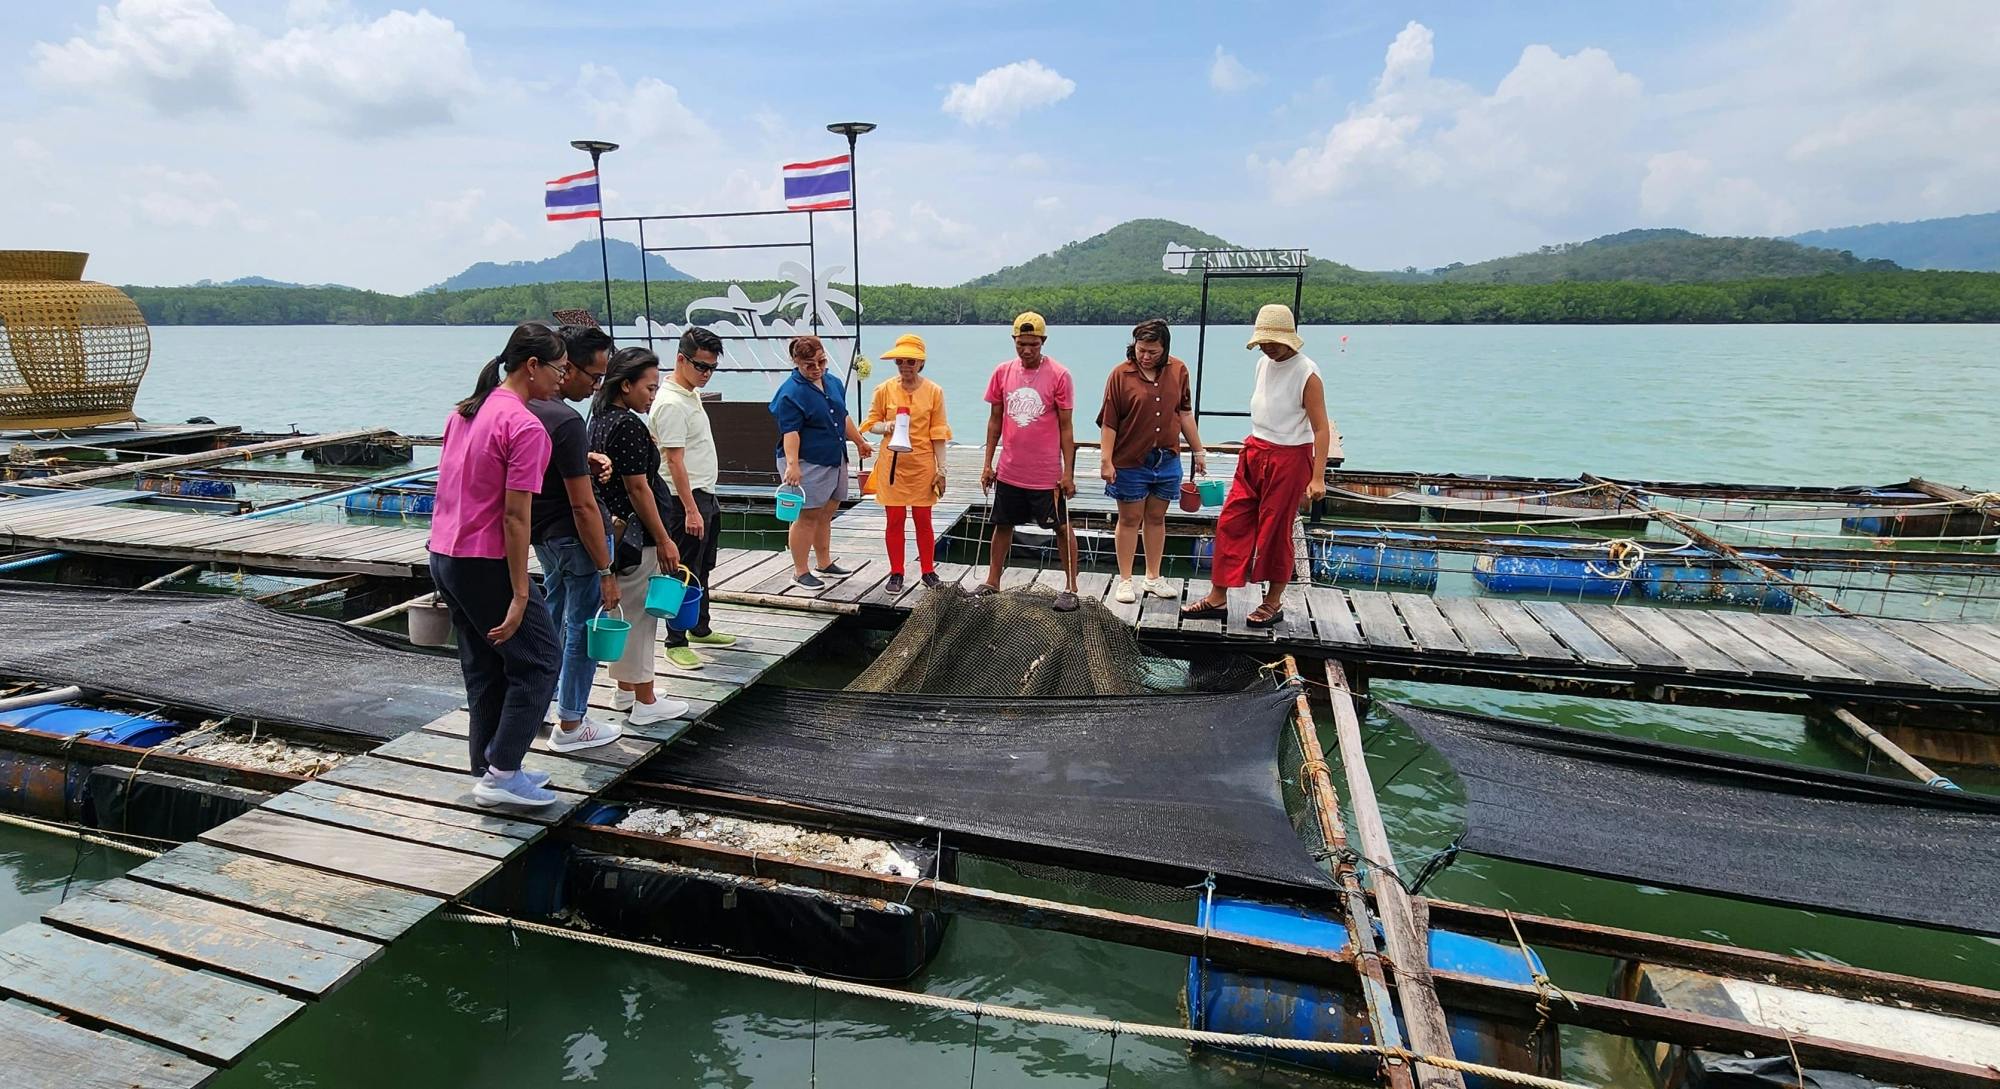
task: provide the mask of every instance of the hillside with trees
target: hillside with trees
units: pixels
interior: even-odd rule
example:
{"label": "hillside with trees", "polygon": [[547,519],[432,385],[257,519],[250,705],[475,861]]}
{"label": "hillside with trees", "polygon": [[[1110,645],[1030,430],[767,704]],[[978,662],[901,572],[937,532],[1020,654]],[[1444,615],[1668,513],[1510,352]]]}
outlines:
{"label": "hillside with trees", "polygon": [[[1183,281],[1190,277],[1164,272],[1161,259],[1170,243],[1197,249],[1226,249],[1242,247],[1187,225],[1164,219],[1136,219],[1094,236],[1067,244],[1054,251],[966,282],[966,288],[1051,286],[1075,284],[1118,284]],[[1364,282],[1376,278],[1370,274],[1326,259],[1312,259],[1307,271],[1308,281],[1339,282]]]}
{"label": "hillside with trees", "polygon": [[1806,246],[1787,239],[1703,236],[1682,229],[1636,229],[1575,243],[1545,246],[1533,252],[1468,264],[1455,263],[1423,273],[1392,275],[1395,279],[1413,282],[1541,284],[1570,281],[1654,283],[1711,283],[1763,278],[1895,271],[1895,262],[1861,259],[1850,253]]}
{"label": "hillside with trees", "polygon": [[[632,243],[615,239],[608,239],[602,257],[596,239],[579,241],[568,251],[546,259],[503,263],[479,262],[431,287],[426,291],[453,291],[469,289],[594,280],[601,282],[606,261],[613,279],[640,280],[640,250]],[[692,277],[671,265],[656,253],[645,254],[647,275],[653,282],[690,281]]]}
{"label": "hillside with trees", "polygon": [[1948,270],[2000,271],[2000,212],[1905,222],[1887,222],[1812,231],[1792,236],[1792,240],[1805,245],[1850,251],[1860,257],[1889,259],[1906,268]]}

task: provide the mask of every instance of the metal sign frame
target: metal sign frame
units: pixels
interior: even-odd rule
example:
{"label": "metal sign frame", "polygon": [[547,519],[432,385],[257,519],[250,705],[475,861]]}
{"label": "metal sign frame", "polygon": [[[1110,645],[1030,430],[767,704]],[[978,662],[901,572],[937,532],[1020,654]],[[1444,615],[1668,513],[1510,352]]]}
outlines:
{"label": "metal sign frame", "polygon": [[[1294,283],[1293,315],[1297,318],[1301,309],[1304,277],[1309,260],[1305,248],[1270,250],[1169,250],[1163,259],[1163,268],[1169,258],[1204,257],[1198,267],[1202,277],[1197,356],[1194,379],[1193,410],[1198,425],[1204,413],[1202,403],[1206,340],[1211,284],[1215,279],[1253,279],[1290,278]],[[1247,410],[1207,410],[1206,415],[1217,417],[1247,418],[1250,414]],[[1211,256],[1227,258],[1231,253],[1253,258],[1234,265],[1210,261]],[[1284,258],[1276,262],[1258,263],[1254,257],[1283,253]],[[1197,266],[1190,264],[1185,271],[1195,271]]]}

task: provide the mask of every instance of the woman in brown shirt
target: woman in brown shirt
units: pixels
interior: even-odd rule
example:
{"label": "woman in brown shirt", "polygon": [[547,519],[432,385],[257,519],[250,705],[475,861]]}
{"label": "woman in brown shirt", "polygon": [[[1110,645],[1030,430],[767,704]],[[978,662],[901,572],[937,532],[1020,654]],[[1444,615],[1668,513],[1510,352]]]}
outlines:
{"label": "woman in brown shirt", "polygon": [[[1106,493],[1119,504],[1115,544],[1120,577],[1113,598],[1120,603],[1133,603],[1141,591],[1164,597],[1176,597],[1174,590],[1161,576],[1166,510],[1179,494],[1182,477],[1179,456],[1181,438],[1185,436],[1192,453],[1194,475],[1206,475],[1205,455],[1192,414],[1188,370],[1183,362],[1169,355],[1170,331],[1164,320],[1150,319],[1135,326],[1125,362],[1114,368],[1108,377],[1097,423],[1101,431],[1100,470]],[[1147,573],[1143,586],[1135,587],[1132,577],[1135,553],[1143,529]]]}

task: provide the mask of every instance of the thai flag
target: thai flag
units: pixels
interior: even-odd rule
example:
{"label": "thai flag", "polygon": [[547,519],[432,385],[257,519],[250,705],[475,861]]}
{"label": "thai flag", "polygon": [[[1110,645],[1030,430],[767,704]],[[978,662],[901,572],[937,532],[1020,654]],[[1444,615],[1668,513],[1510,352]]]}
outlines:
{"label": "thai flag", "polygon": [[845,209],[852,206],[852,174],[849,154],[816,161],[787,164],[782,167],[785,202],[788,210],[824,210]]}
{"label": "thai flag", "polygon": [[545,209],[548,221],[601,218],[600,194],[597,170],[593,169],[548,181],[545,186]]}

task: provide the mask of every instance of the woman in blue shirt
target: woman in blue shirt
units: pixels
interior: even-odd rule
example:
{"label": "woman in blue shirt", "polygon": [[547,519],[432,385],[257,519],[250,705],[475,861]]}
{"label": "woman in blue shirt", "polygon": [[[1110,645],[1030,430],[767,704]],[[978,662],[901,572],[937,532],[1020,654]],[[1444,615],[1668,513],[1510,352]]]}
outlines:
{"label": "woman in blue shirt", "polygon": [[[848,492],[846,441],[853,441],[863,460],[874,453],[846,410],[844,385],[828,370],[828,357],[819,337],[802,335],[791,340],[788,354],[796,370],[779,387],[769,405],[782,437],[775,456],[784,483],[804,491],[803,509],[787,534],[798,586],[816,589],[827,585],[821,576],[844,577],[852,572],[837,565],[830,551],[830,523]],[[809,553],[816,548],[820,560],[816,573],[809,566]]]}

